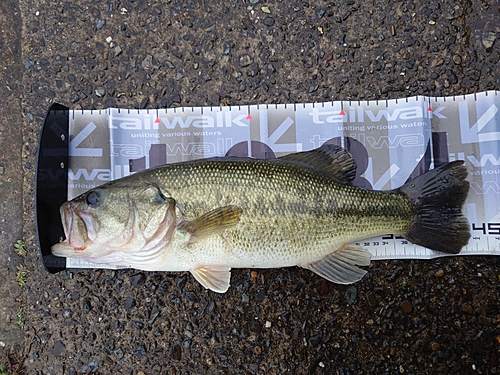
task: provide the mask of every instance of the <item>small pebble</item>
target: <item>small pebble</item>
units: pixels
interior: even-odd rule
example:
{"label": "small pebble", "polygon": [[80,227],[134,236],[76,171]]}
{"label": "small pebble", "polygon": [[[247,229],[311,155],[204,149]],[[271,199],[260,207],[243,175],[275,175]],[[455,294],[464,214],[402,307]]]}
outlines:
{"label": "small pebble", "polygon": [[170,69],[174,69],[175,67],[173,63],[171,61],[167,60],[164,62],[164,66],[165,66]]}
{"label": "small pebble", "polygon": [[146,351],[144,347],[145,346],[140,345],[138,346],[137,346],[134,352],[134,355],[139,358],[144,357],[142,356],[146,355]]}
{"label": "small pebble", "polygon": [[483,45],[488,49],[492,48],[494,43],[495,43],[496,37],[496,33],[492,31],[488,31],[490,32],[483,32],[481,38]]}
{"label": "small pebble", "polygon": [[119,359],[123,358],[124,354],[123,350],[120,348],[118,348],[113,351],[114,353],[117,357]]}
{"label": "small pebble", "polygon": [[275,22],[273,18],[269,16],[268,16],[263,19],[263,21],[264,25],[269,26],[273,26]]}
{"label": "small pebble", "polygon": [[181,360],[182,356],[182,349],[180,345],[177,344],[173,346],[171,350],[171,356],[173,359],[178,361]]}
{"label": "small pebble", "polygon": [[130,277],[130,282],[132,286],[136,287],[142,285],[144,282],[146,277],[145,276],[143,273],[138,273]]}
{"label": "small pebble", "polygon": [[310,85],[308,89],[308,93],[311,93],[317,91],[317,90],[319,87],[319,85]]}
{"label": "small pebble", "polygon": [[446,71],[446,75],[447,75],[449,80],[451,84],[455,84],[458,83],[458,78],[456,74],[451,70],[450,69]]}
{"label": "small pebble", "polygon": [[244,55],[240,57],[239,62],[239,63],[241,67],[245,67],[251,64],[252,61],[250,56],[248,55]]}
{"label": "small pebble", "polygon": [[89,300],[87,299],[86,298],[83,302],[83,312],[84,314],[88,314],[92,309],[92,306]]}
{"label": "small pebble", "polygon": [[150,324],[154,322],[154,320],[158,317],[159,313],[159,311],[155,309],[151,314],[149,319],[148,322]]}
{"label": "small pebble", "polygon": [[57,357],[58,356],[60,356],[65,347],[63,343],[60,341],[56,341],[54,344],[52,351],[52,354]]}
{"label": "small pebble", "polygon": [[89,362],[82,367],[82,373],[94,373],[98,371],[99,367],[99,365],[97,361],[95,360],[93,360]]}
{"label": "small pebble", "polygon": [[401,306],[404,311],[408,313],[412,311],[412,304],[408,301],[406,301],[402,303]]}
{"label": "small pebble", "polygon": [[434,351],[436,351],[440,349],[440,344],[436,342],[432,342],[431,345],[431,349]]}
{"label": "small pebble", "polygon": [[465,302],[462,306],[461,310],[465,313],[471,315],[473,313],[473,309],[472,306],[466,303]]}
{"label": "small pebble", "polygon": [[347,301],[349,305],[354,304],[356,303],[357,297],[357,289],[355,286],[351,286],[347,291],[346,296],[347,294]]}
{"label": "small pebble", "polygon": [[252,270],[251,273],[252,282],[255,283],[257,282],[257,278],[258,274],[255,270]]}
{"label": "small pebble", "polygon": [[33,60],[28,59],[28,61],[27,59],[24,65],[25,69],[28,69],[34,66],[34,64],[35,64]]}
{"label": "small pebble", "polygon": [[434,273],[435,278],[436,277],[440,277],[439,278],[444,276],[444,270],[442,269],[440,269]]}
{"label": "small pebble", "polygon": [[131,309],[131,308],[135,306],[135,299],[131,297],[127,297],[125,300],[125,302],[123,304],[123,308],[127,311]]}
{"label": "small pebble", "polygon": [[310,346],[313,347],[314,347],[318,346],[321,342],[321,334],[317,334],[317,335],[310,337],[308,341]]}
{"label": "small pebble", "polygon": [[325,280],[321,280],[320,284],[319,293],[319,294],[323,296],[328,294],[329,290],[329,282],[328,282]]}
{"label": "small pebble", "polygon": [[106,93],[106,91],[104,87],[102,86],[97,86],[95,90],[95,92],[96,96],[101,97],[103,97]]}
{"label": "small pebble", "polygon": [[103,28],[106,24],[106,19],[99,19],[96,26],[98,30]]}
{"label": "small pebble", "polygon": [[139,330],[142,330],[144,328],[144,324],[141,322],[137,321],[133,321],[132,324],[133,326]]}

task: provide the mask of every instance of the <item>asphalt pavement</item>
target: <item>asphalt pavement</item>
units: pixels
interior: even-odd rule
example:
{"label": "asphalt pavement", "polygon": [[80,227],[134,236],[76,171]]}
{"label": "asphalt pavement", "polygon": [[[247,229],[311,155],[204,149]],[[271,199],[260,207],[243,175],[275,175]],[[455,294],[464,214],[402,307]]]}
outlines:
{"label": "asphalt pavement", "polygon": [[[314,102],[337,100],[381,100],[419,95],[450,96],[500,89],[500,3],[496,0],[419,2],[407,1],[284,1],[238,0],[219,1],[121,0],[2,0],[0,7],[1,98],[0,135],[0,364],[12,373],[37,374],[415,374],[500,374],[500,262],[497,257],[450,257],[427,261],[373,261],[365,278],[352,286],[334,286],[305,269],[232,270],[232,288],[223,295],[204,290],[188,273],[139,272],[132,270],[74,270],[51,274],[44,269],[39,255],[34,222],[34,181],[39,132],[48,106],[56,101],[73,109],[144,108]],[[14,252],[18,239],[28,251],[26,259]]]}

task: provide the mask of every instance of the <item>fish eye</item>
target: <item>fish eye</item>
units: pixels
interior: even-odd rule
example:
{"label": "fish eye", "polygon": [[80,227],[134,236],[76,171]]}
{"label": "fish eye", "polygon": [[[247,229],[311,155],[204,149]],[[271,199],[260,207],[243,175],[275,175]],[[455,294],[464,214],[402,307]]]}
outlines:
{"label": "fish eye", "polygon": [[98,207],[101,203],[101,194],[97,191],[92,191],[88,193],[86,197],[86,203],[92,208],[94,208]]}

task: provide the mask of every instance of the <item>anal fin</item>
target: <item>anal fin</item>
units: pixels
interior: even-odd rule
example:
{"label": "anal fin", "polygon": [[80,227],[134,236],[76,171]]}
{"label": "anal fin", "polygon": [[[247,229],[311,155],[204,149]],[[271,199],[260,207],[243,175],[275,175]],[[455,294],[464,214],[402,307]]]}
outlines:
{"label": "anal fin", "polygon": [[317,262],[300,266],[306,268],[332,282],[340,284],[350,284],[359,281],[368,272],[356,266],[366,266],[370,265],[371,255],[366,249],[348,244]]}
{"label": "anal fin", "polygon": [[225,293],[228,289],[230,285],[230,267],[226,265],[203,265],[191,270],[191,272],[197,281],[206,288],[219,293]]}

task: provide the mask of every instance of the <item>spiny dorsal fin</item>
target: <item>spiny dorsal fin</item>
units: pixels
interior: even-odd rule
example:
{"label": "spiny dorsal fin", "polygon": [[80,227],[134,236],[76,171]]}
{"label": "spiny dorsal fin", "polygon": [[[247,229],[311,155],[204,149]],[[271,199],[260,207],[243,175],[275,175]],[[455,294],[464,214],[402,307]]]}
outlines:
{"label": "spiny dorsal fin", "polygon": [[184,231],[190,234],[190,238],[188,244],[195,242],[197,239],[211,235],[236,225],[239,221],[242,211],[241,209],[235,206],[223,206],[215,209],[202,215],[199,217],[189,221],[182,221],[177,227],[178,230]]}
{"label": "spiny dorsal fin", "polygon": [[350,284],[360,280],[367,272],[355,265],[366,266],[370,265],[371,254],[367,250],[357,246],[348,244],[317,262],[305,265],[301,265],[301,267],[306,268],[312,271],[326,279],[332,282],[340,284]]}
{"label": "spiny dorsal fin", "polygon": [[325,143],[320,147],[314,150],[291,154],[278,158],[284,160],[297,162],[312,166],[324,172],[328,173],[339,183],[346,184],[350,184],[356,175],[356,163],[349,152],[339,146]]}

